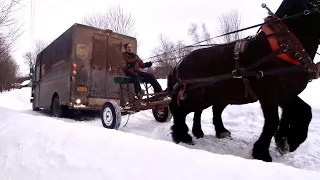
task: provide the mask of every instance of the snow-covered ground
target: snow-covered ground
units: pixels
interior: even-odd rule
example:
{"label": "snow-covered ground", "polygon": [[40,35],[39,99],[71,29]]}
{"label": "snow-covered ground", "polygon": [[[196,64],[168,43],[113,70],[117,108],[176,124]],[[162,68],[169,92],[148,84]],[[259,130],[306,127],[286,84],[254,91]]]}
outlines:
{"label": "snow-covered ground", "polygon": [[25,86],[29,84],[31,80],[26,80],[24,81],[19,85],[24,86]]}
{"label": "snow-covered ground", "polygon": [[[46,113],[31,111],[30,88],[17,89],[0,95],[0,112],[1,116],[0,127],[0,179],[130,179],[212,179],[216,178],[231,179],[320,179],[320,101],[319,89],[320,81],[314,81],[309,84],[307,88],[300,96],[313,107],[313,119],[310,126],[308,139],[300,146],[296,152],[280,156],[274,149],[274,142],[270,148],[274,163],[267,163],[249,159],[248,154],[252,145],[260,134],[263,124],[263,117],[258,103],[249,104],[240,106],[228,106],[223,113],[223,120],[226,126],[232,133],[233,139],[218,139],[214,137],[214,128],[211,121],[212,116],[210,107],[202,113],[202,124],[205,135],[204,139],[195,139],[196,145],[192,146],[181,144],[177,145],[171,142],[170,131],[171,122],[160,124],[155,121],[150,110],[140,112],[130,116],[128,124],[123,128],[128,116],[122,116],[122,125],[118,131],[103,128],[99,119],[92,118],[88,121],[76,121],[68,119],[47,117]],[[187,124],[191,128],[193,113],[188,116]],[[159,80],[164,89],[166,85],[165,80]]]}
{"label": "snow-covered ground", "polygon": [[11,179],[15,180],[20,179],[36,180],[65,179],[75,180],[90,179],[98,180],[102,179],[133,180],[145,180],[183,179],[185,180],[222,178],[230,180],[271,179],[295,179],[318,180],[320,172],[303,170],[298,169],[284,165],[253,160],[249,161],[242,158],[228,155],[219,155],[199,150],[193,150],[164,141],[156,140],[128,133],[120,132],[82,124],[72,124],[46,117],[37,117],[2,108],[0,108],[0,112],[3,117],[0,124],[0,169],[1,167],[0,179]]}

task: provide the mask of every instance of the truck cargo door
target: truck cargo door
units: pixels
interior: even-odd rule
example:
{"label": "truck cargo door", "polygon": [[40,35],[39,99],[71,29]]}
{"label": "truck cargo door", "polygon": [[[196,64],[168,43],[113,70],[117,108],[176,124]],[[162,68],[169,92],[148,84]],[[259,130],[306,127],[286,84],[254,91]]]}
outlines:
{"label": "truck cargo door", "polygon": [[120,65],[121,65],[122,46],[122,42],[121,40],[114,37],[108,37],[108,45],[107,64],[106,62],[107,68],[107,77],[106,81],[107,97],[110,98],[119,98],[119,93],[118,95],[119,89],[119,85],[114,83],[114,81],[113,80],[115,76],[119,76],[123,74],[122,70]]}
{"label": "truck cargo door", "polygon": [[107,53],[108,45],[108,40],[106,37],[98,36],[94,36],[93,41],[93,49],[91,63],[91,67],[90,88],[89,97],[101,98],[105,98],[107,97],[106,92],[106,73],[107,75],[106,68]]}

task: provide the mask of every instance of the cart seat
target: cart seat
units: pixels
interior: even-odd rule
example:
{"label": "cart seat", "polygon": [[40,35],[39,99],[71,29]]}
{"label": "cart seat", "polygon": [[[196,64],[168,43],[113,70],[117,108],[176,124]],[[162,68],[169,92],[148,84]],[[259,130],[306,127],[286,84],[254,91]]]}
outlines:
{"label": "cart seat", "polygon": [[117,76],[115,77],[114,78],[114,83],[119,84],[125,84],[132,83],[132,81],[131,77],[127,76]]}
{"label": "cart seat", "polygon": [[[119,84],[124,84],[133,83],[132,78],[128,76],[118,76],[114,77],[114,83]],[[144,82],[144,79],[140,77],[141,81]]]}

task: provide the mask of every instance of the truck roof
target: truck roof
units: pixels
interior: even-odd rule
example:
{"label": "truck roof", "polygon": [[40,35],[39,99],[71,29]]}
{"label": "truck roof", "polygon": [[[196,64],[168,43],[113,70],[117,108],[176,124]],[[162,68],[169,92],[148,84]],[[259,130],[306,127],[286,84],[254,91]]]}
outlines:
{"label": "truck roof", "polygon": [[112,33],[117,35],[118,36],[125,38],[132,39],[132,40],[136,40],[136,38],[131,36],[126,35],[114,32],[112,30],[108,29],[104,29],[98,28],[91,26],[86,25],[78,23],[75,23],[67,29],[57,37],[50,43],[40,52],[37,55],[44,51],[48,48],[49,48],[49,46],[61,36],[65,33],[71,29],[75,28],[76,27],[82,27],[100,31]]}
{"label": "truck roof", "polygon": [[131,36],[126,35],[115,32],[111,31],[113,30],[107,29],[102,29],[91,26],[86,25],[78,23],[74,23],[73,27],[74,26],[78,26],[82,27],[89,28],[97,30],[105,31],[106,32],[110,32],[114,34],[119,35],[123,37],[128,38],[135,40],[136,40],[136,38]]}

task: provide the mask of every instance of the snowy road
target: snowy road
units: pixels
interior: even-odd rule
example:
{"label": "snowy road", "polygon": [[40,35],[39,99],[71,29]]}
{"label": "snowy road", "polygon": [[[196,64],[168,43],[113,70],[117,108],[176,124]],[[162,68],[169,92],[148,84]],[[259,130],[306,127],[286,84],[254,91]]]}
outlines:
{"label": "snowy road", "polygon": [[[252,143],[259,137],[263,124],[263,118],[262,113],[257,102],[252,104],[237,106],[228,106],[223,113],[223,120],[226,127],[231,131],[233,139],[217,139],[214,135],[214,128],[212,124],[212,117],[210,107],[202,113],[202,126],[206,137],[202,139],[195,139],[196,146],[182,145],[193,149],[199,149],[214,153],[221,154],[233,155],[247,158],[248,150],[250,150]],[[317,92],[320,87],[320,81],[316,82],[312,82],[300,96],[313,107],[313,119],[310,126],[308,139],[299,148],[296,152],[281,156],[275,151],[275,147],[273,141],[270,148],[274,163],[277,162],[302,169],[320,171],[320,101],[320,96]],[[160,124],[155,121],[150,110],[147,110],[131,115],[128,123],[125,127],[120,127],[119,131],[136,134],[150,138],[163,140],[171,142],[170,131],[171,122]],[[4,107],[13,110],[36,116],[46,116],[47,114],[40,112],[32,112],[30,102],[29,104],[30,92],[29,87],[0,94],[0,107]],[[70,123],[76,123],[85,124],[91,126],[97,126],[102,128],[100,120],[92,118],[90,121],[77,121],[60,118],[59,120]],[[193,114],[189,114],[187,122],[190,129],[192,122]],[[122,126],[126,121],[128,116],[122,116]],[[166,81],[160,80],[163,87]]]}

